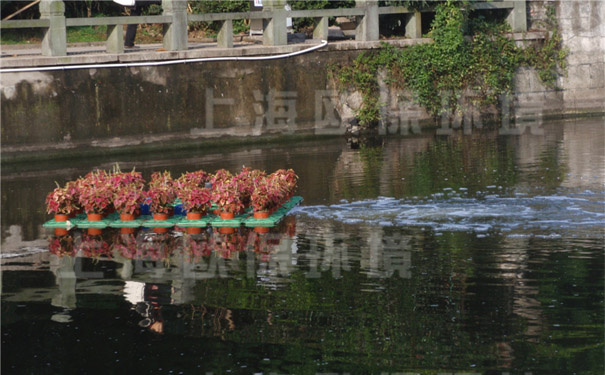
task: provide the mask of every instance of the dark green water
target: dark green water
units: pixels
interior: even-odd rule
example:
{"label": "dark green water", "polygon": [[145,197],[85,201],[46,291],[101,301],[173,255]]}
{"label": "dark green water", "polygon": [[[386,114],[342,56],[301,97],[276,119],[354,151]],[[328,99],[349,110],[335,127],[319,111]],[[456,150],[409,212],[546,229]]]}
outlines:
{"label": "dark green water", "polygon": [[[72,163],[7,166],[2,170],[2,374],[158,373],[371,374],[600,374],[604,372],[603,319],[605,192],[605,127],[599,119],[547,124],[543,135],[503,136],[488,130],[446,137],[427,133],[406,138],[385,139],[383,146],[350,151],[340,139],[322,142],[234,149],[215,154],[161,155],[154,158],[81,160]],[[200,235],[137,233],[129,236],[106,230],[99,238],[77,232],[61,240],[62,250],[79,250],[76,256],[56,256],[57,238],[40,226],[48,217],[44,212],[44,195],[58,183],[73,179],[96,167],[109,169],[117,161],[125,171],[135,166],[148,177],[152,171],[166,169],[176,176],[187,170],[250,167],[263,169],[294,168],[300,177],[299,193],[306,201],[269,235],[242,230],[234,236],[208,232]]]}

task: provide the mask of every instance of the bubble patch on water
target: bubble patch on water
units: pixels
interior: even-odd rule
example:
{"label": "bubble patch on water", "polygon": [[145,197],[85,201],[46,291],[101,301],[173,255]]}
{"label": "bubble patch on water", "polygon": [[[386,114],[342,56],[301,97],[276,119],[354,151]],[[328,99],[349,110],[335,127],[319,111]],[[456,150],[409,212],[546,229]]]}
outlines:
{"label": "bubble patch on water", "polygon": [[[602,231],[605,226],[605,193],[538,196],[531,197],[520,195],[502,196],[491,194],[482,198],[469,198],[431,199],[421,200],[386,197],[340,204],[297,207],[293,213],[321,220],[330,219],[349,224],[358,224],[363,223],[376,226],[391,226],[430,227],[437,232],[448,231],[468,231],[484,233],[494,230],[505,232],[540,230],[540,237],[549,238],[560,236],[560,231],[577,229]],[[510,232],[510,236],[519,235]]]}

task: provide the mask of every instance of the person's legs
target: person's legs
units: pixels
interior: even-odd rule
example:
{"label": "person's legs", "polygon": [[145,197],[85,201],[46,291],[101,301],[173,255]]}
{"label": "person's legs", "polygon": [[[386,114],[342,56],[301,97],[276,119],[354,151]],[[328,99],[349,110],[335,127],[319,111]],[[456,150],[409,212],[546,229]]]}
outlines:
{"label": "person's legs", "polygon": [[[128,24],[127,27],[124,44],[125,47],[133,47],[134,45],[138,24]],[[135,7],[131,7],[130,10],[131,10],[130,15],[133,16],[138,16],[141,14],[141,10],[139,6],[137,4]]]}

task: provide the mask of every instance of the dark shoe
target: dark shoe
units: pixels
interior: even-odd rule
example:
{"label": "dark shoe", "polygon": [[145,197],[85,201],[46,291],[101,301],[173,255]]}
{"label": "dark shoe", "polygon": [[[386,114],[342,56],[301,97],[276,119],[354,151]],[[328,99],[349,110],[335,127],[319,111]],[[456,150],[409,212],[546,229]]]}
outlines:
{"label": "dark shoe", "polygon": [[141,48],[137,45],[135,45],[129,46],[125,45],[124,48],[127,49],[136,49]]}

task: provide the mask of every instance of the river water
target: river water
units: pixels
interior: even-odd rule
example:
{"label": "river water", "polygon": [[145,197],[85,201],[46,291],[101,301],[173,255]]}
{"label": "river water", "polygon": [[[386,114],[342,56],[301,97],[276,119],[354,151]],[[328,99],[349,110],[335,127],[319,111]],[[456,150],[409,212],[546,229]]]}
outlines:
{"label": "river water", "polygon": [[[604,370],[604,317],[605,127],[601,118],[545,124],[541,135],[503,136],[496,130],[476,130],[470,135],[439,136],[431,132],[385,139],[382,145],[351,150],[342,139],[162,155],[100,158],[92,160],[3,166],[2,175],[2,374],[150,373],[375,374],[601,374]],[[49,218],[44,211],[44,198],[56,181],[62,184],[95,168],[109,169],[118,161],[123,171],[135,167],[148,177],[152,171],[169,170],[175,177],[188,170],[239,169],[242,165],[269,170],[293,167],[300,177],[298,194],[306,199],[270,234],[244,230],[229,235],[211,231],[193,235],[174,231],[162,235],[143,230],[130,235],[108,230],[98,237],[76,231],[58,237],[40,225]]]}

